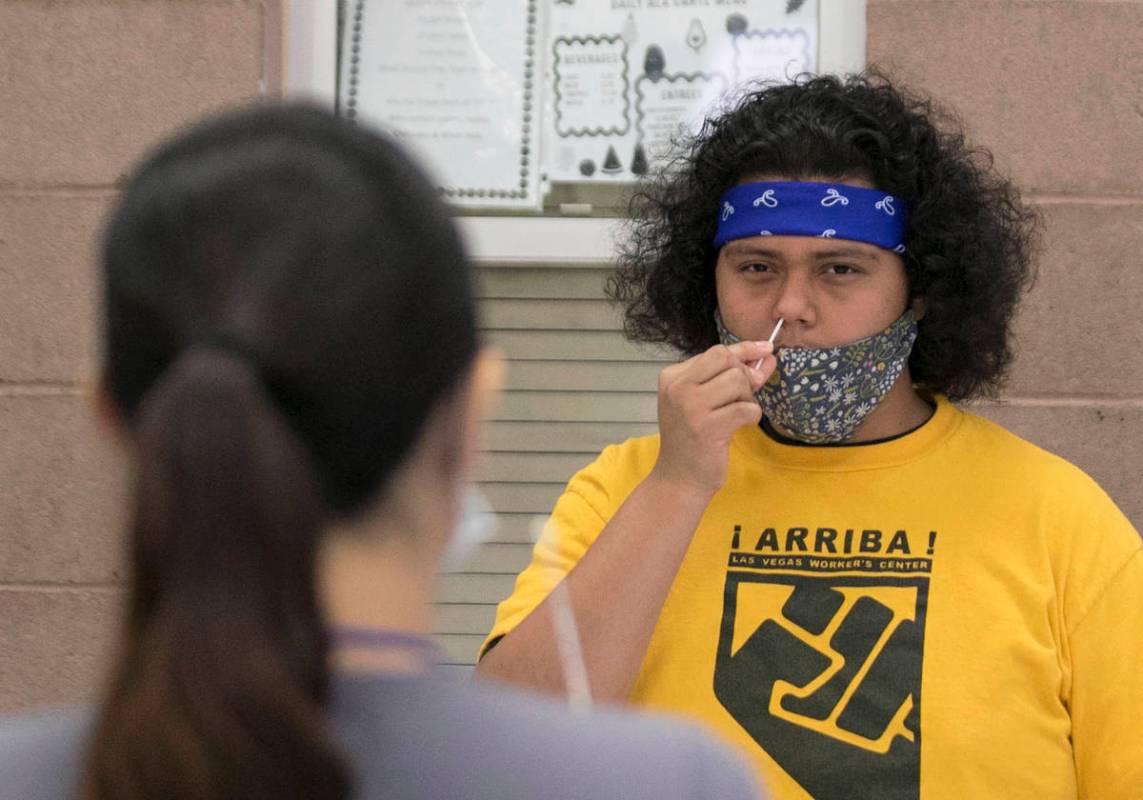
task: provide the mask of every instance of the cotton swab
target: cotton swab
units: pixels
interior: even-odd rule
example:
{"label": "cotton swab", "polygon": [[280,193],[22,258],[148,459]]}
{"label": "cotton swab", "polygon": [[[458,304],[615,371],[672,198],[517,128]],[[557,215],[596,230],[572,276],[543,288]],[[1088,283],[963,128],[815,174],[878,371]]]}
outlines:
{"label": "cotton swab", "polygon": [[768,339],[769,344],[773,344],[784,323],[784,318],[780,318]]}
{"label": "cotton swab", "polygon": [[[784,323],[784,318],[780,318],[767,341],[772,345],[774,342]],[[759,360],[754,364],[753,369],[758,370],[765,359],[764,358]]]}

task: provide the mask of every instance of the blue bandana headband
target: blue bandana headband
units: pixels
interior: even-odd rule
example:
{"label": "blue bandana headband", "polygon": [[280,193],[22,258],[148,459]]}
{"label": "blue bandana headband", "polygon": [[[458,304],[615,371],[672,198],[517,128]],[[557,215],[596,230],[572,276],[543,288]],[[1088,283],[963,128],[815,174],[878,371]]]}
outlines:
{"label": "blue bandana headband", "polygon": [[714,242],[716,249],[731,240],[763,235],[788,235],[843,239],[867,243],[903,254],[907,211],[902,201],[881,191],[842,184],[789,182],[761,182],[737,185],[725,192],[721,199],[719,223]]}

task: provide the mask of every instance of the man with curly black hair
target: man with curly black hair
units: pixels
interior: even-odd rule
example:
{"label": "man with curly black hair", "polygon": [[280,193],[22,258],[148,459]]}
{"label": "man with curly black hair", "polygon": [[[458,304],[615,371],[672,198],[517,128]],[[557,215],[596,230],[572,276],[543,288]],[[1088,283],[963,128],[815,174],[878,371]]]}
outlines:
{"label": "man with curly black hair", "polygon": [[551,614],[549,591],[563,579],[578,624],[588,679],[597,698],[677,711],[704,720],[749,753],[779,800],[1002,798],[1009,800],[1137,800],[1143,796],[1143,680],[1143,548],[1136,531],[1101,489],[1077,468],[949,402],[994,394],[1012,360],[1011,327],[1017,301],[1029,284],[1037,221],[983,151],[970,149],[948,117],[879,76],[807,78],[754,91],[721,118],[709,120],[687,150],[642,191],[610,291],[626,308],[627,334],[639,341],[671,344],[688,357],[660,373],[659,434],[613,445],[572,478],[512,595],[501,604],[477,673],[559,692],[564,682]]}

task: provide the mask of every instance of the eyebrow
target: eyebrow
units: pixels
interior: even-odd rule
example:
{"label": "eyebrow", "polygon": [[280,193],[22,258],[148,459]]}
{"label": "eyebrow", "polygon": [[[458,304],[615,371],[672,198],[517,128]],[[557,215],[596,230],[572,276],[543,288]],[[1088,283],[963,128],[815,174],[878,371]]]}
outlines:
{"label": "eyebrow", "polygon": [[754,255],[772,258],[782,258],[783,254],[779,251],[753,244],[732,243],[727,244],[724,248],[724,252],[729,255],[734,256]]}
{"label": "eyebrow", "polygon": [[876,256],[868,251],[860,248],[850,247],[843,247],[822,251],[818,251],[814,253],[814,257],[822,259],[829,258],[856,258],[866,260],[876,260]]}
{"label": "eyebrow", "polygon": [[[732,257],[749,256],[757,256],[779,260],[784,259],[787,255],[781,251],[756,244],[738,244],[730,243],[725,248],[726,253]],[[818,259],[843,258],[854,258],[867,261],[876,261],[876,256],[865,249],[854,247],[836,247],[826,250],[812,252],[811,257]]]}

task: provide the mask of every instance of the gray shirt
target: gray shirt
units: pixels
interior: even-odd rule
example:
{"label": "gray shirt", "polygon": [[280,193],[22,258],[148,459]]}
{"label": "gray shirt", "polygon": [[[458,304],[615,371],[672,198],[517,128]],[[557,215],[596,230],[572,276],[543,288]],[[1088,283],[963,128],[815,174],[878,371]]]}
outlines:
{"label": "gray shirt", "polygon": [[[740,759],[689,724],[670,718],[597,710],[577,714],[560,704],[512,690],[434,674],[420,677],[340,676],[334,684],[330,707],[335,729],[353,767],[357,800],[437,800],[457,798],[480,800],[619,798],[626,800],[668,800],[730,798],[745,800],[758,796],[753,776]],[[76,780],[90,714],[73,710],[0,722],[0,800],[59,800],[76,797]]]}

